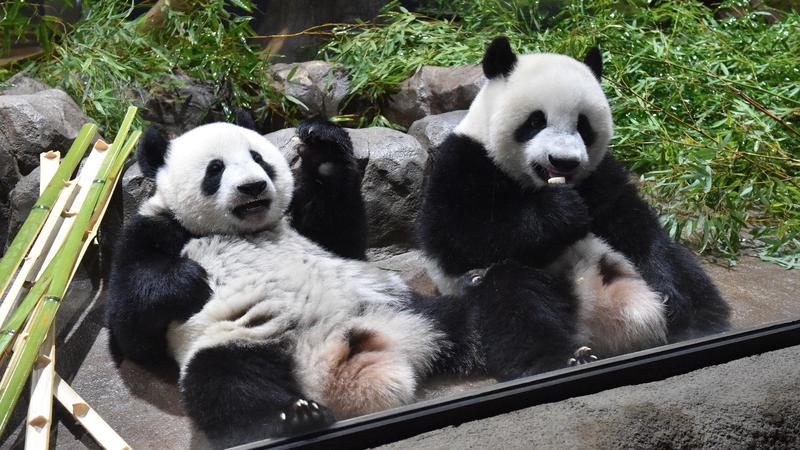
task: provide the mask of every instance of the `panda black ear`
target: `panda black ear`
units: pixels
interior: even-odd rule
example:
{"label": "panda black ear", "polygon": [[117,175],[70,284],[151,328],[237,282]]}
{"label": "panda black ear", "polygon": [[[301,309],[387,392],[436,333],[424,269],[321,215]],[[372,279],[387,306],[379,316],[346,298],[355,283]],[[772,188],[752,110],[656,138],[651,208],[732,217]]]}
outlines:
{"label": "panda black ear", "polygon": [[257,131],[255,122],[250,113],[242,109],[236,110],[236,115],[235,124],[242,127],[255,131]]}
{"label": "panda black ear", "polygon": [[154,178],[159,168],[164,165],[166,152],[169,144],[167,140],[156,128],[149,126],[145,130],[141,138],[137,155],[138,163],[143,174],[148,177]]}
{"label": "panda black ear", "polygon": [[510,74],[514,67],[517,61],[517,57],[512,50],[508,39],[501,35],[493,40],[487,49],[482,62],[483,69],[485,76],[489,79],[493,79],[502,76],[506,76]]}
{"label": "panda black ear", "polygon": [[600,81],[602,74],[602,68],[603,64],[602,59],[602,55],[598,47],[594,46],[589,50],[584,58],[584,63],[591,69],[598,81]]}

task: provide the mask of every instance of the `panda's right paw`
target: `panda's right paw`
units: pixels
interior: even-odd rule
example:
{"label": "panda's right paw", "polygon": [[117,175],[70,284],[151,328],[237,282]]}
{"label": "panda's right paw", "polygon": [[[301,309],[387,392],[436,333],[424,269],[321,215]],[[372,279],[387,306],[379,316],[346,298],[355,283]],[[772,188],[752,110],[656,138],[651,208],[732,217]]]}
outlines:
{"label": "panda's right paw", "polygon": [[588,227],[591,221],[591,217],[587,205],[577,190],[569,186],[561,185],[550,185],[544,188],[549,201],[547,206],[548,216],[552,217],[560,223],[556,224],[561,230],[584,230],[588,231]]}
{"label": "panda's right paw", "polygon": [[328,409],[321,405],[313,401],[300,398],[281,409],[277,416],[278,432],[282,435],[290,435],[314,429],[323,428],[333,423],[335,419]]}
{"label": "panda's right paw", "polygon": [[308,120],[301,123],[297,129],[297,136],[302,144],[298,151],[302,161],[302,166],[316,175],[326,177],[338,173],[344,168],[353,168],[357,167],[350,138],[344,129],[330,122],[317,120]]}

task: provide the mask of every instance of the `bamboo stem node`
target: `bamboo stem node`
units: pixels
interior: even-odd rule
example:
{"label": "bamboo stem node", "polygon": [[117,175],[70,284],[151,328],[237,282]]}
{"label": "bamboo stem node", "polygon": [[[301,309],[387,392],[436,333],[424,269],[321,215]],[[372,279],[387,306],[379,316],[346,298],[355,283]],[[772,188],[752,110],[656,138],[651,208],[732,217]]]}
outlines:
{"label": "bamboo stem node", "polygon": [[83,418],[89,412],[90,408],[88,404],[83,402],[77,402],[72,405],[72,414],[78,418]]}
{"label": "bamboo stem node", "polygon": [[49,151],[44,153],[44,157],[48,159],[55,159],[60,157],[60,152],[56,151]]}
{"label": "bamboo stem node", "polygon": [[99,139],[98,140],[95,144],[95,148],[100,151],[104,151],[108,149],[109,148],[109,144],[104,141],[105,140]]}
{"label": "bamboo stem node", "polygon": [[45,366],[51,362],[52,361],[50,357],[48,355],[44,354],[40,354],[37,359],[35,363],[34,368],[39,369]]}
{"label": "bamboo stem node", "polygon": [[49,423],[48,419],[45,417],[41,415],[39,415],[29,421],[29,424],[37,428],[42,428]]}

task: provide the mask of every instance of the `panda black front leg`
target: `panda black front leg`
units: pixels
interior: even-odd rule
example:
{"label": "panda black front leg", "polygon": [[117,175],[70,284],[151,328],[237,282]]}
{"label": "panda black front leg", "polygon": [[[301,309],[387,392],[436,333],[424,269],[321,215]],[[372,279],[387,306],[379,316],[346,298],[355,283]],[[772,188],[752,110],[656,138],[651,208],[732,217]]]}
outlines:
{"label": "panda black front leg", "polygon": [[367,243],[367,218],[361,191],[361,176],[349,136],[345,130],[329,122],[315,120],[302,122],[296,131],[301,144],[299,151],[301,162],[291,206],[291,223],[296,230],[328,250],[342,257],[365,260]]}

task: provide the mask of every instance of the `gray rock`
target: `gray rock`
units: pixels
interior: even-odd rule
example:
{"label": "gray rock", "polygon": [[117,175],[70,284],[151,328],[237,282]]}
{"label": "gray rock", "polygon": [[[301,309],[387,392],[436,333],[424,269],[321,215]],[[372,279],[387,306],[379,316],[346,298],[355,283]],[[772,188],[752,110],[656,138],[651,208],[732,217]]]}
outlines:
{"label": "gray rock", "polygon": [[8,222],[8,230],[7,237],[12,240],[21,227],[39,196],[39,168],[37,167],[27,175],[21,178],[9,195],[9,208],[10,212]]}
{"label": "gray rock", "polygon": [[273,79],[273,84],[276,89],[301,101],[308,109],[301,108],[300,112],[306,118],[316,117],[330,118],[338,114],[340,106],[348,91],[349,81],[343,69],[338,65],[323,61],[307,61],[307,62],[284,64],[274,64],[268,69]]}
{"label": "gray rock", "polygon": [[[355,157],[359,162],[360,166],[365,167],[362,188],[369,224],[369,247],[397,244],[409,246],[412,240],[413,226],[421,201],[421,188],[424,168],[427,160],[427,153],[417,140],[407,134],[387,128],[374,127],[363,129],[347,129],[353,143]],[[291,164],[297,163],[297,151],[291,138],[295,135],[295,129],[283,129],[264,136],[278,147]]]}
{"label": "gray rock", "polygon": [[459,110],[441,114],[433,115],[417,120],[409,127],[408,134],[416,138],[428,152],[429,156],[434,156],[438,148],[452,131],[461,121],[467,113],[467,110]]}
{"label": "gray rock", "polygon": [[141,204],[155,192],[155,180],[143,175],[138,164],[132,164],[124,173],[121,181],[122,191],[122,213],[123,223],[127,223],[137,212]]}
{"label": "gray rock", "polygon": [[15,160],[5,147],[0,147],[0,203],[7,203],[8,195],[20,178],[20,174]]}
{"label": "gray rock", "polygon": [[413,240],[413,228],[421,203],[421,190],[424,169],[427,161],[427,153],[415,138],[392,129],[376,127],[363,129],[349,130],[355,149],[366,149],[369,156],[362,185],[362,191],[368,216],[370,247],[383,246],[394,244],[411,245]]}
{"label": "gray rock", "polygon": [[21,71],[8,79],[5,83],[9,85],[10,87],[0,90],[0,95],[29,95],[50,89],[52,88],[35,78],[31,77]]}
{"label": "gray rock", "polygon": [[5,149],[16,161],[20,174],[29,174],[39,164],[39,153],[50,150],[61,150],[64,156],[82,125],[90,121],[66,93],[56,89],[49,89],[30,94],[0,96],[0,122],[2,129],[0,136],[0,149]]}
{"label": "gray rock", "polygon": [[399,92],[390,96],[383,106],[382,111],[387,118],[403,126],[407,127],[417,120],[429,115],[458,110],[468,109],[470,105],[482,86],[485,79],[480,65],[465,65],[452,67],[423,66],[416,74],[401,83]]}
{"label": "gray rock", "polygon": [[147,120],[169,138],[173,138],[204,123],[206,118],[217,100],[216,90],[213,83],[194,79],[182,74],[176,74],[164,78],[161,88],[145,95],[143,104],[142,117]]}

